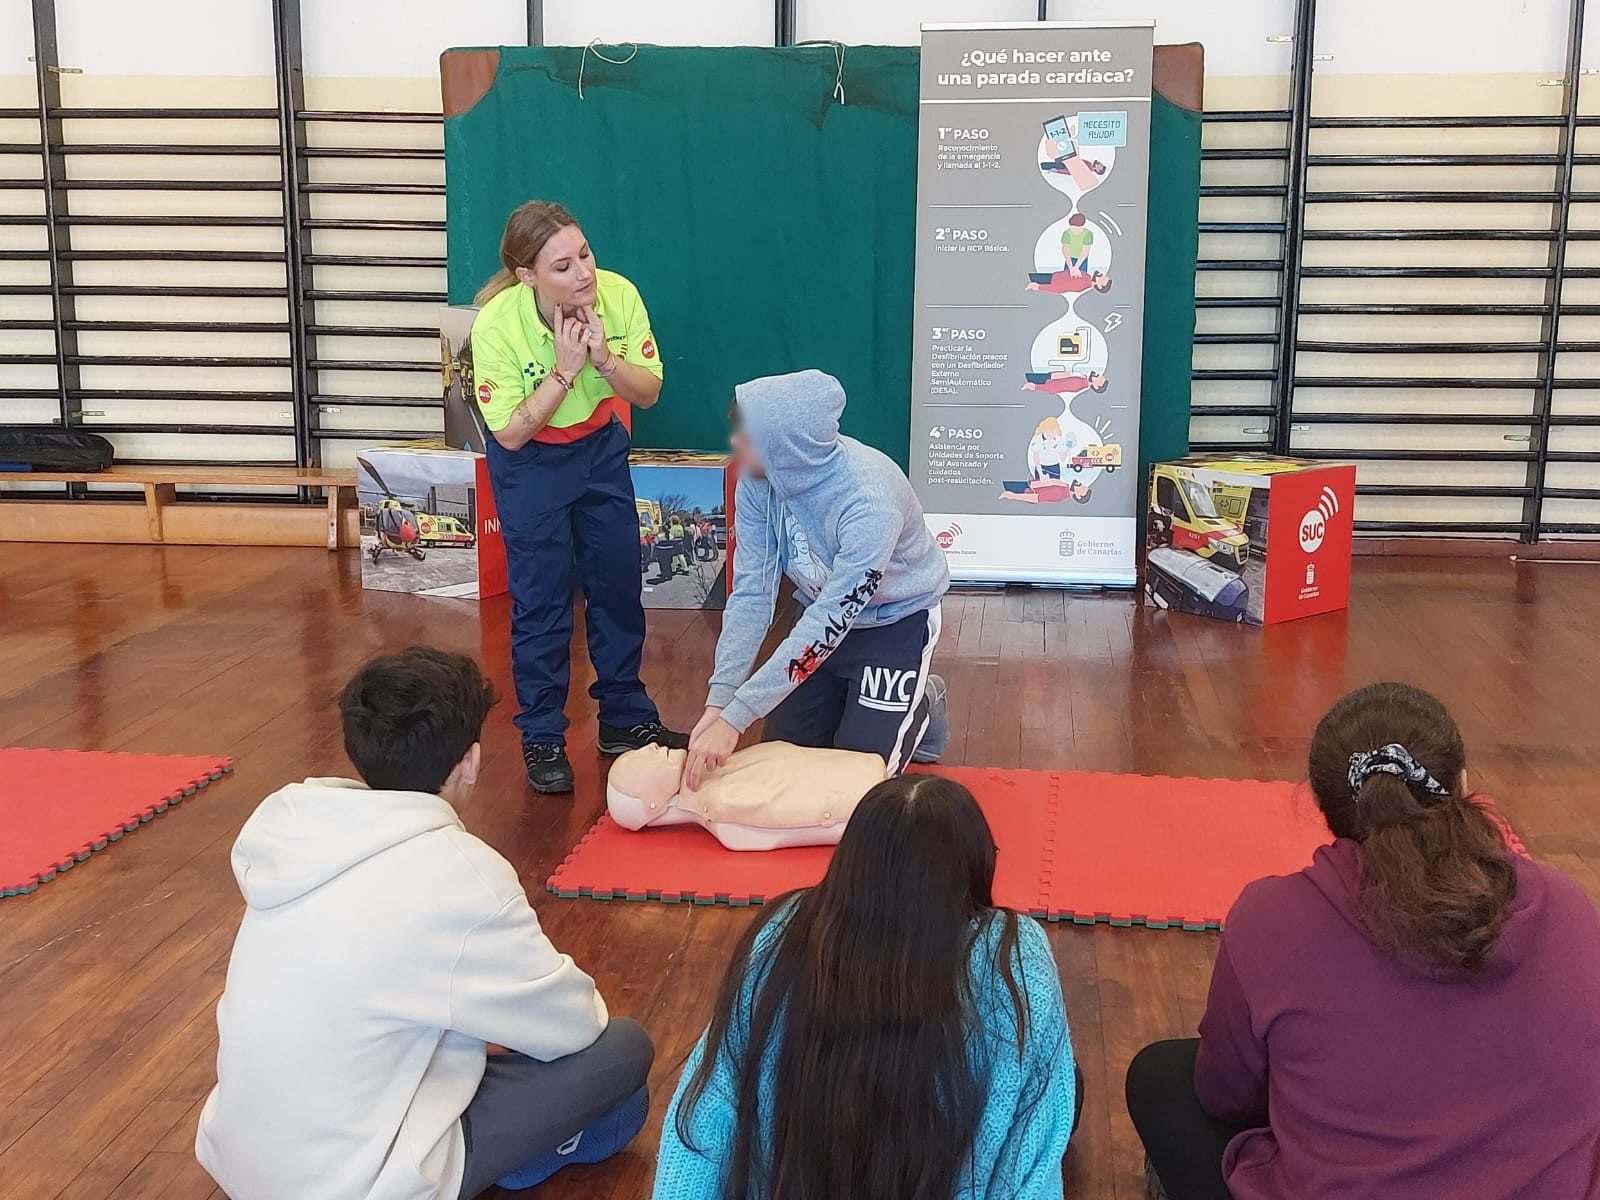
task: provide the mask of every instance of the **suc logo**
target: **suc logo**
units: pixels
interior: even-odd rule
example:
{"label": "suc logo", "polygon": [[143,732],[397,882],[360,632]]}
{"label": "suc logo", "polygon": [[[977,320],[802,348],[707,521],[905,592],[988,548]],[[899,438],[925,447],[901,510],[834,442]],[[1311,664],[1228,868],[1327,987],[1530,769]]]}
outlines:
{"label": "suc logo", "polygon": [[1340,509],[1337,495],[1326,484],[1323,488],[1316,508],[1308,511],[1303,517],[1299,526],[1299,538],[1302,549],[1308,553],[1314,553],[1324,541],[1327,529],[1327,523]]}
{"label": "suc logo", "polygon": [[941,531],[934,536],[941,549],[949,550],[963,531],[959,524],[952,523],[947,529]]}

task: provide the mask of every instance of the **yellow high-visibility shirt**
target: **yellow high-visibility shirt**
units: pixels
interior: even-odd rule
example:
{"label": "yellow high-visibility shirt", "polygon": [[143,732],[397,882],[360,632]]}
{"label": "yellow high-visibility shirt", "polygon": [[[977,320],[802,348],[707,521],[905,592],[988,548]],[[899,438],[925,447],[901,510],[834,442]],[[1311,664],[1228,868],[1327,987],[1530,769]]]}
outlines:
{"label": "yellow high-visibility shirt", "polygon": [[[515,409],[543,383],[555,363],[555,337],[539,313],[533,289],[519,282],[492,297],[477,314],[470,334],[478,405],[489,430],[500,430],[508,424]],[[660,350],[651,331],[648,314],[636,287],[624,277],[608,270],[597,270],[595,310],[605,329],[608,344],[619,359],[645,368],[660,379],[663,373]],[[604,425],[615,411],[626,407],[615,395],[609,381],[587,360],[571,381],[573,386],[535,440],[571,442]]]}

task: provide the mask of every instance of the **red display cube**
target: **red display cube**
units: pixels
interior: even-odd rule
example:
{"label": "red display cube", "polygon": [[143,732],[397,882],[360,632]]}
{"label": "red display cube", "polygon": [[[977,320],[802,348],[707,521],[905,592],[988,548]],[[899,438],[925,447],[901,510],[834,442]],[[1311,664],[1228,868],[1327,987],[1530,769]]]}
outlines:
{"label": "red display cube", "polygon": [[1355,484],[1355,467],[1309,460],[1256,456],[1194,456],[1151,465],[1144,594],[1156,607],[1252,624],[1271,624],[1348,607]]}

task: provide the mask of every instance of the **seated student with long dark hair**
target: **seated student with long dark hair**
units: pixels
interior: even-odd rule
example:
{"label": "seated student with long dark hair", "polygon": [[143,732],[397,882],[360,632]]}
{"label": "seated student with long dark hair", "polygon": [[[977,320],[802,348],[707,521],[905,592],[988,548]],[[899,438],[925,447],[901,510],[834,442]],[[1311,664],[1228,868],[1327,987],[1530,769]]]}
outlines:
{"label": "seated student with long dark hair", "polygon": [[1390,1196],[1410,1200],[1582,1200],[1600,1195],[1600,917],[1573,880],[1510,849],[1496,815],[1467,790],[1462,736],[1437,699],[1411,686],[1382,682],[1345,696],[1319,723],[1310,750],[1310,784],[1335,839],[1299,874],[1258,880],[1240,895],[1222,936],[1199,1040],[1157,1043],[1135,1058],[1126,1081],[1129,1108],[1148,1153],[1150,1172],[1171,1200],[1351,1200]]}
{"label": "seated student with long dark hair", "polygon": [[954,1200],[959,1197],[1060,1199],[1062,1159],[1074,1121],[1078,1091],[1057,968],[1042,929],[991,901],[996,851],[990,828],[969,792],[952,780],[907,775],[871,788],[854,812],[822,883],[775,903],[744,937],[722,986],[709,1028],[690,1058],[665,1121],[654,1195],[660,1200],[853,1200]]}

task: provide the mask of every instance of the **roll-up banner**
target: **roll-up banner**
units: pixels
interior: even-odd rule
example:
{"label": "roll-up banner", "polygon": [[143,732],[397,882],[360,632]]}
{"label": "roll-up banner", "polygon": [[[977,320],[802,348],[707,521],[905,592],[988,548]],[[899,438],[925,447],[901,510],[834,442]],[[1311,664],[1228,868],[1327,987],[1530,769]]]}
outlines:
{"label": "roll-up banner", "polygon": [[922,33],[913,381],[910,459],[913,483],[957,581],[1135,585],[1142,489],[1137,470],[1148,180],[1153,21],[923,25]]}

